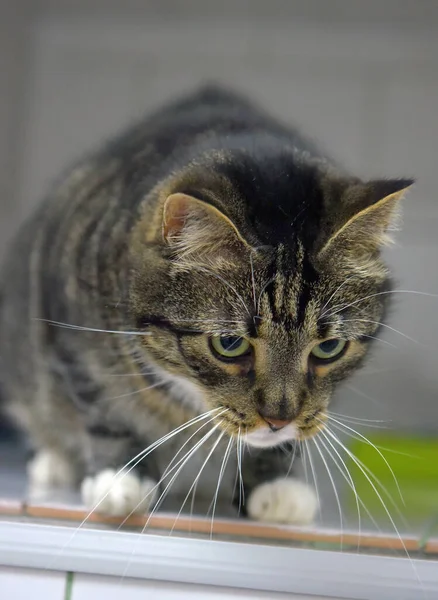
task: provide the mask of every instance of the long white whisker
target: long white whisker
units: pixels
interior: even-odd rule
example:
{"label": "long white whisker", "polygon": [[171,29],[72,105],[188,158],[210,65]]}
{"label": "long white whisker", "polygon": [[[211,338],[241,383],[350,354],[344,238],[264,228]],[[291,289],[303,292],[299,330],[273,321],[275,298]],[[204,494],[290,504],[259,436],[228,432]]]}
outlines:
{"label": "long white whisker", "polygon": [[[376,444],[375,446],[380,450],[386,452],[410,458],[420,459],[420,456],[402,452]],[[343,430],[338,426],[332,422],[332,426],[344,435],[361,442],[364,443],[362,439],[358,436],[347,431]]]}
{"label": "long white whisker", "polygon": [[[179,433],[191,426],[205,419],[213,413],[220,409],[218,408],[202,414],[192,419],[164,436],[139,453],[127,463],[114,475],[113,480],[114,484],[118,480],[122,480],[134,468],[152,452],[158,447]],[[78,530],[106,498],[110,494],[110,489],[101,499],[90,512],[84,520],[78,527]],[[130,466],[129,470],[125,469]]]}
{"label": "long white whisker", "polygon": [[358,517],[358,551],[360,546],[361,526],[361,518],[360,505],[362,505],[370,518],[377,528],[379,530],[378,524],[377,524],[369,511],[363,502],[359,497],[354,481],[345,462],[339,452],[325,433],[324,430],[320,432],[327,442],[331,447],[338,457],[345,470],[345,474],[344,472],[325,443],[324,440],[320,438],[321,443],[340,473],[351,489],[355,497]]}
{"label": "long white whisker", "polygon": [[[388,426],[375,424],[372,422],[368,422],[360,420],[357,420],[353,418],[347,418],[341,417],[343,418],[339,418],[344,422],[355,425],[362,426],[367,428],[382,429],[388,429]],[[326,415],[329,420],[333,420],[330,414]]]}
{"label": "long white whisker", "polygon": [[387,324],[380,322],[368,319],[363,319],[355,318],[353,319],[346,319],[342,321],[343,323],[350,322],[358,322],[369,323],[384,327],[398,334],[412,342],[419,345],[423,345],[421,342],[413,338],[399,330]]}
{"label": "long white whisker", "polygon": [[392,422],[388,420],[375,419],[371,419],[342,414],[330,410],[329,416],[330,415],[332,415],[338,418],[341,418],[345,420],[354,420],[364,424],[373,423],[388,423]]}
{"label": "long white whisker", "polygon": [[330,313],[330,316],[333,316],[346,309],[359,303],[371,298],[380,296],[385,295],[399,293],[410,293],[416,295],[424,296],[428,297],[437,298],[438,295],[419,291],[411,290],[390,290],[386,291],[380,292],[363,297],[353,302],[346,305],[341,306],[336,310]]}
{"label": "long white whisker", "polygon": [[146,387],[140,388],[131,392],[108,398],[106,399],[109,400],[113,400],[127,397],[135,395],[161,386],[166,382],[162,381],[161,381]]}
{"label": "long white whisker", "polygon": [[347,481],[355,496],[358,513],[359,536],[360,538],[361,520],[360,511],[358,503],[362,506],[370,520],[380,533],[381,529],[373,516],[358,494],[352,477],[346,464],[339,452],[325,432],[321,430],[321,433],[336,455],[343,466],[348,477],[348,480],[339,465],[321,438],[320,441],[322,443],[343,477]]}
{"label": "long white whisker", "polygon": [[35,320],[48,323],[50,325],[56,326],[62,328],[75,330],[80,331],[86,331],[90,332],[103,333],[118,334],[132,336],[138,335],[141,336],[150,335],[150,332],[138,331],[107,330],[105,329],[93,328],[65,323],[57,321],[47,319],[37,318],[33,318]]}
{"label": "long white whisker", "polygon": [[[371,470],[368,466],[363,463],[357,456],[353,455],[355,459],[357,466],[362,469],[366,471],[368,474],[379,487],[388,499],[395,510],[398,516],[401,520],[406,527],[407,525],[406,521],[399,507],[392,496],[384,485],[379,479]],[[331,437],[336,438],[337,442],[345,448],[346,448],[335,434],[326,426],[326,431]],[[344,431],[340,430],[342,433],[346,433]]]}
{"label": "long white whisker", "polygon": [[[309,483],[308,474],[307,464],[307,460],[305,452],[303,452],[302,454],[303,460],[303,462],[304,472],[307,485]],[[301,442],[301,446],[302,448],[302,444]]]}
{"label": "long white whisker", "polygon": [[308,446],[307,440],[304,440],[304,447],[307,452],[309,459],[309,461],[313,478],[317,497],[318,504],[318,508],[320,519],[322,519],[322,512],[321,501],[317,479],[316,472],[314,466],[312,457],[309,445]]}
{"label": "long white whisker", "polygon": [[[113,477],[113,484],[124,479],[133,468],[142,460],[151,453],[158,447],[182,431],[204,419],[220,409],[219,407],[195,417],[168,433],[139,453],[119,469]],[[112,486],[93,507],[84,518],[54,558],[53,562],[55,562],[57,558],[71,543],[80,529],[85,525],[88,520],[104,501],[111,492]],[[127,467],[130,467],[127,471]]]}
{"label": "long white whisker", "polygon": [[242,471],[242,443],[241,428],[239,427],[236,446],[237,464],[236,483],[239,482],[239,496],[238,515],[240,516],[242,506],[242,502],[244,505],[244,487]]}
{"label": "long white whisker", "polygon": [[293,452],[292,457],[288,470],[286,474],[286,477],[289,477],[291,471],[295,460],[297,447],[297,446],[296,442],[293,446]]}
{"label": "long white whisker", "polygon": [[211,520],[210,535],[211,540],[213,536],[214,520],[215,514],[219,492],[220,487],[226,467],[231,452],[232,446],[234,441],[232,437],[230,437],[229,442],[226,449],[219,474],[218,479],[217,485],[213,501],[212,516]]}
{"label": "long white whisker", "polygon": [[174,529],[188,498],[192,492],[192,491],[196,486],[207,463],[216,449],[218,445],[224,436],[226,432],[221,432],[221,433],[208,454],[198,473],[193,482],[188,492],[174,521],[174,523],[170,531],[170,536]]}
{"label": "long white whisker", "polygon": [[[182,463],[177,470],[158,499],[153,509],[150,513],[137,539],[132,551],[131,556],[122,575],[121,580],[125,578],[135,554],[137,545],[141,536],[145,531],[152,517],[157,510],[165,496],[169,488],[173,483],[189,460],[202,444],[209,439],[216,429],[219,427],[220,423],[218,423],[178,462]],[[151,490],[145,497],[146,497],[153,491]],[[178,465],[175,466],[176,469]]]}
{"label": "long white whisker", "polygon": [[396,534],[411,565],[416,576],[417,580],[422,588],[423,589],[421,580],[420,580],[418,572],[414,563],[410,556],[405,543],[399,532],[394,520],[383,499],[377,488],[367,473],[367,469],[362,468],[361,462],[355,456],[331,431],[327,429],[327,433],[346,453],[361,471],[371,486],[389,519],[392,526]]}
{"label": "long white whisker", "polygon": [[335,290],[327,301],[321,309],[321,313],[319,318],[322,319],[328,311],[325,311],[326,308],[331,301],[334,297],[345,284],[354,278],[354,276],[350,276],[341,283],[336,290]]}
{"label": "long white whisker", "polygon": [[254,307],[255,315],[257,315],[257,309],[256,290],[254,268],[252,254],[250,254],[250,261],[251,271],[252,283],[253,295]]}
{"label": "long white whisker", "polygon": [[384,344],[394,349],[399,350],[399,346],[396,345],[392,343],[385,339],[370,335],[366,334],[362,334],[361,337],[365,337],[369,339],[372,339],[382,344]]}
{"label": "long white whisker", "polygon": [[362,440],[374,449],[379,455],[382,459],[389,470],[391,474],[397,488],[398,492],[403,504],[405,505],[405,502],[397,479],[393,470],[388,461],[382,453],[370,440],[360,433],[355,430],[351,427],[339,421],[333,417],[330,417],[330,420],[336,423],[347,430],[358,436]]}
{"label": "long white whisker", "polygon": [[343,529],[344,531],[342,508],[337,489],[332,475],[326,460],[316,438],[313,438],[313,441],[319,453],[331,482],[336,500],[339,512],[340,525],[341,537],[341,552],[343,547],[343,536],[344,538]]}
{"label": "long white whisker", "polygon": [[[168,475],[175,471],[187,455],[187,454],[174,465],[174,463],[183,450],[198,433],[205,427],[223,414],[229,410],[225,409],[204,423],[193,433],[189,437],[182,445],[169,463],[160,479],[153,488],[149,491],[147,495],[143,497],[125,518],[119,526],[119,530],[143,502],[145,498],[154,493],[157,488],[158,488]],[[130,470],[136,467],[142,459],[138,460]]]}
{"label": "long white whisker", "polygon": [[[158,508],[164,499],[168,491],[175,480],[181,472],[184,467],[190,459],[196,452],[213,434],[218,428],[222,422],[220,422],[212,428],[200,441],[196,443],[192,449],[178,462],[172,470],[172,471],[179,466],[178,470],[176,471],[167,484],[156,503],[156,504],[153,510],[150,514],[148,519],[143,529],[144,532],[152,515]],[[221,433],[220,439],[223,437]]]}

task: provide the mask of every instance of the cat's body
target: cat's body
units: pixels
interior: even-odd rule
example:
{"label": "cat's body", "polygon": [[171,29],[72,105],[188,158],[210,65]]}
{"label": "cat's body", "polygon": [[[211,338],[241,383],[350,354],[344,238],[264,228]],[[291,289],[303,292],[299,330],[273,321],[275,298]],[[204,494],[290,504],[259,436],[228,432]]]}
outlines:
{"label": "cat's body", "polygon": [[[247,495],[261,484],[286,475],[290,461],[275,445],[318,432],[333,386],[359,364],[383,314],[385,295],[372,297],[387,288],[388,275],[379,257],[379,247],[395,201],[410,182],[376,182],[366,185],[339,172],[301,138],[237,96],[208,88],[156,113],[77,165],[57,187],[19,234],[4,267],[0,287],[0,378],[6,410],[29,432],[38,454],[30,470],[35,484],[79,483],[88,475],[82,491],[91,506],[111,488],[100,508],[110,513],[130,513],[170,465],[175,466],[203,435],[212,432],[171,486],[171,493],[186,496],[204,464],[195,492],[209,502],[214,495],[225,452],[231,450],[220,489],[225,497],[232,498],[242,442],[229,443],[228,432],[264,449],[245,454],[242,464]],[[314,499],[290,480],[278,484],[290,490],[289,508],[281,507],[279,516],[253,503],[252,517],[305,523],[315,511]],[[215,411],[160,446],[114,486],[113,475],[144,448],[206,410]],[[339,360],[308,354],[328,334],[347,340]],[[307,507],[307,513],[293,504],[296,490]],[[242,343],[249,347],[238,356],[230,356]],[[224,426],[226,432],[204,465]],[[357,320],[357,302],[361,302],[362,316]],[[57,326],[49,321],[90,329]],[[176,470],[161,484],[163,490]],[[333,312],[344,304],[347,311]]]}

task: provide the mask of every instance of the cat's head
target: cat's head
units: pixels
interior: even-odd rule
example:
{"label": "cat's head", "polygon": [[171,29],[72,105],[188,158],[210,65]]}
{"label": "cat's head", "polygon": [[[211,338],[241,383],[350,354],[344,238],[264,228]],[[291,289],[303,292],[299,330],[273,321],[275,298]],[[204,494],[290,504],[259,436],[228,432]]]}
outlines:
{"label": "cat's head", "polygon": [[157,188],[158,202],[141,219],[135,230],[133,245],[134,268],[129,303],[138,325],[151,333],[143,339],[147,356],[173,377],[186,380],[201,394],[206,409],[218,408],[220,426],[233,436],[240,432],[250,444],[263,447],[312,436],[324,425],[326,411],[336,383],[350,375],[361,363],[380,326],[388,297],[389,275],[380,255],[400,199],[412,180],[381,180],[365,182],[340,175],[323,164],[284,150],[261,157],[239,152],[218,155],[188,168]]}

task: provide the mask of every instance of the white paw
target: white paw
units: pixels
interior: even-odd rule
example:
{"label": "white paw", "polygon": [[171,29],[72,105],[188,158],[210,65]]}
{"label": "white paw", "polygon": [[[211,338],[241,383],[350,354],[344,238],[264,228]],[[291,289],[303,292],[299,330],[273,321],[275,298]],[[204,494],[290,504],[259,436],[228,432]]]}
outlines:
{"label": "white paw", "polygon": [[158,493],[158,487],[156,482],[150,478],[140,479],[135,473],[121,473],[117,474],[117,470],[107,469],[94,476],[85,478],[81,486],[82,498],[86,506],[91,510],[111,516],[128,516],[132,514],[146,513],[155,501]]}
{"label": "white paw", "polygon": [[248,513],[251,518],[260,521],[283,523],[299,525],[305,525],[310,524],[313,520],[318,507],[318,502],[314,490],[308,485],[298,480],[290,478],[282,478],[259,485],[254,489],[249,497],[248,504]]}
{"label": "white paw", "polygon": [[50,489],[56,487],[73,487],[76,483],[77,474],[74,465],[71,463],[62,455],[50,450],[44,450],[37,453],[27,466],[29,482],[31,489],[42,490]]}

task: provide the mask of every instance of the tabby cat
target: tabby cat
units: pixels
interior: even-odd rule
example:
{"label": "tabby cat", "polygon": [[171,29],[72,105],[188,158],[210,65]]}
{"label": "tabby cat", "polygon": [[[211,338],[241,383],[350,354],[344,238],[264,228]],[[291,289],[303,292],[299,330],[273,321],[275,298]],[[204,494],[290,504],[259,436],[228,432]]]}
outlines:
{"label": "tabby cat", "polygon": [[78,163],[56,186],[15,238],[2,272],[0,320],[0,376],[3,407],[29,435],[36,453],[28,468],[32,487],[49,489],[61,485],[81,485],[84,504],[106,514],[121,515],[147,510],[170,492],[174,497],[236,500],[253,519],[304,524],[313,519],[317,505],[313,489],[289,475],[294,445],[316,435],[325,426],[330,398],[336,385],[360,366],[384,316],[391,279],[380,254],[401,198],[414,181],[406,179],[364,181],[347,174],[292,130],[233,92],[207,86],[152,114]]}

